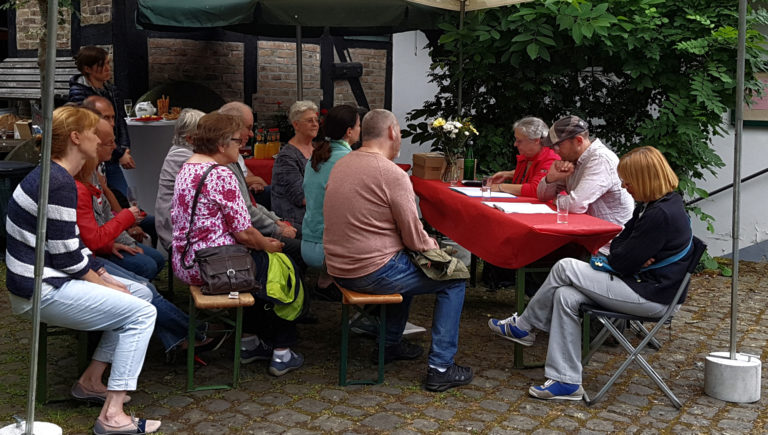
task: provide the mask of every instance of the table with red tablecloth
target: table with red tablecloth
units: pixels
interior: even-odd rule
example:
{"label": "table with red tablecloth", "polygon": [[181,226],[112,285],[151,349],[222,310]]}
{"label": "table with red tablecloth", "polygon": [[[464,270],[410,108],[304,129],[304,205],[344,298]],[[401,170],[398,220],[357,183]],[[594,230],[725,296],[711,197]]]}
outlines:
{"label": "table with red tablecloth", "polygon": [[[267,184],[271,184],[272,176],[272,170],[276,159],[271,158],[263,159],[249,158],[245,160],[245,164],[252,174],[261,177]],[[398,164],[403,170],[407,171],[411,168],[411,164]]]}

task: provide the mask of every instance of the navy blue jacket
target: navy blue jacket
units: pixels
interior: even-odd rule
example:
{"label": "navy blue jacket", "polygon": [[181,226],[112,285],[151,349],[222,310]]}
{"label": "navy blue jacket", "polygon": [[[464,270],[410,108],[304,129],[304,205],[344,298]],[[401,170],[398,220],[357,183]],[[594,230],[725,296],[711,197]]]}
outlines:
{"label": "navy blue jacket", "polygon": [[117,88],[109,83],[104,83],[104,89],[97,89],[79,82],[83,74],[78,74],[71,77],[69,81],[69,102],[81,102],[90,96],[95,95],[102,96],[112,102],[115,114],[115,137],[116,147],[112,154],[112,162],[117,162],[124,154],[127,148],[130,148],[130,140],[125,119],[127,117],[122,102],[118,94]]}
{"label": "navy blue jacket", "polygon": [[[655,201],[640,204],[635,208],[632,218],[625,224],[625,228],[611,243],[608,261],[611,266],[625,283],[646,300],[664,304],[670,304],[685,275],[693,249],[676,262],[660,268],[638,273],[643,264],[650,258],[660,261],[676,254],[686,248],[690,241],[692,232],[689,218],[685,210],[682,197],[676,193],[670,193]],[[687,289],[679,302],[684,302],[687,293]]]}

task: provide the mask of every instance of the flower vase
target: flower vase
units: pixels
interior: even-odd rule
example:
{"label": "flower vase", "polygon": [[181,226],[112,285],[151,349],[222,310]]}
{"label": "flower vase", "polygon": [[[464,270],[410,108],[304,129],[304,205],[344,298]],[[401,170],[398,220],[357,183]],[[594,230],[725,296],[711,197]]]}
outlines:
{"label": "flower vase", "polygon": [[442,182],[449,182],[453,187],[457,184],[460,177],[461,167],[460,169],[457,163],[457,156],[454,154],[445,154],[445,159],[446,165],[443,172],[442,177]]}

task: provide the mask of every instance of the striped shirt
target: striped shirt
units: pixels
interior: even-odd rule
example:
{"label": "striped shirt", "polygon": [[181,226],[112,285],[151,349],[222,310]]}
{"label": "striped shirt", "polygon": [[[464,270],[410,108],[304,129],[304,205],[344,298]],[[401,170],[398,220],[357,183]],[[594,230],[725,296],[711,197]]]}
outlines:
{"label": "striped shirt", "polygon": [[[101,263],[95,259],[81,241],[76,223],[77,191],[74,178],[61,166],[52,161],[51,166],[47,220],[43,281],[57,289],[69,280],[80,278],[90,270],[101,268]],[[10,292],[19,297],[28,299],[32,297],[34,286],[35,247],[37,235],[37,210],[39,194],[41,168],[39,165],[25,177],[15,190],[8,205],[6,226],[7,236],[6,262],[7,266],[7,286]]]}

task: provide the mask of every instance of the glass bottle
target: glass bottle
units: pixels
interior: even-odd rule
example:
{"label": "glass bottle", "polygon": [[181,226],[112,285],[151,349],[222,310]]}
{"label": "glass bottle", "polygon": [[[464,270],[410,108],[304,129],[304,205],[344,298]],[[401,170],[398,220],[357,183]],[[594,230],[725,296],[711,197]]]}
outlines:
{"label": "glass bottle", "polygon": [[467,148],[466,154],[464,160],[464,169],[463,178],[467,180],[474,180],[475,176],[475,161],[472,148],[471,146]]}
{"label": "glass bottle", "polygon": [[275,155],[279,153],[281,142],[280,144],[279,128],[270,128],[269,131],[267,141],[267,147],[268,153],[264,158],[271,158],[275,156]]}
{"label": "glass bottle", "polygon": [[255,137],[254,154],[254,158],[259,159],[263,159],[267,156],[266,145],[266,140],[265,133],[263,128],[259,128],[256,133]]}

